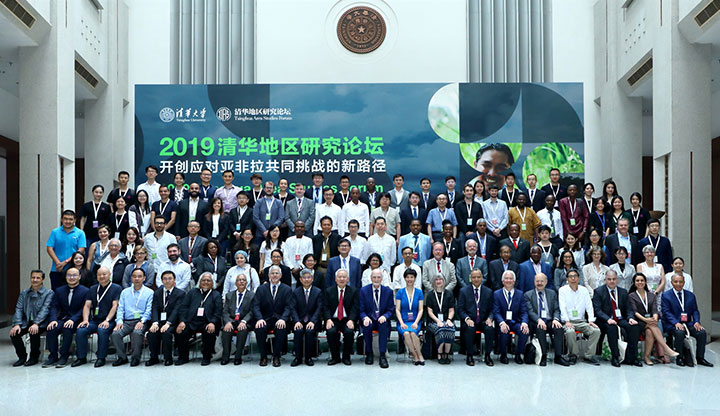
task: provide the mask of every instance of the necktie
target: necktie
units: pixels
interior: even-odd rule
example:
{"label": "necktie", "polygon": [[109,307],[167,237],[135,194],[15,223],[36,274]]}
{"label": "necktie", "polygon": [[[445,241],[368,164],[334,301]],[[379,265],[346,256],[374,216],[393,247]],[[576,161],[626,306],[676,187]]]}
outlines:
{"label": "necktie", "polygon": [[440,262],[441,261],[437,261],[437,267],[438,273],[442,273]]}
{"label": "necktie", "polygon": [[276,284],[275,286],[274,284],[272,287],[272,296],[274,300],[276,294],[277,288]]}
{"label": "necktie", "polygon": [[543,292],[538,292],[539,302],[539,316],[542,317],[542,315],[544,307]]}
{"label": "necktie", "polygon": [[428,204],[428,194],[424,193],[423,195],[424,199],[424,203],[427,210]]}
{"label": "necktie", "polygon": [[551,210],[549,211],[548,211],[551,224],[551,227],[554,231],[554,226],[553,211]]}
{"label": "necktie", "polygon": [[188,257],[188,263],[191,263],[192,261],[192,253],[194,242],[194,237],[191,237],[190,240],[189,244]]}
{"label": "necktie", "polygon": [[74,288],[70,288],[69,290],[68,299],[68,305],[71,305],[72,298],[73,294]]}
{"label": "necktie", "polygon": [[474,256],[470,257],[470,269],[472,270],[474,267]]}
{"label": "necktie", "polygon": [[413,248],[416,253],[419,253],[418,246],[418,235],[416,235],[412,238],[414,238]]}
{"label": "necktie", "polygon": [[454,191],[448,193],[449,199],[451,206],[453,205],[454,199]]}
{"label": "necktie", "polygon": [[534,192],[535,192],[534,190],[530,190],[530,199],[532,204],[534,197]]}
{"label": "necktie", "polygon": [[417,216],[417,207],[413,207],[413,218],[415,219],[419,218]]}
{"label": "necktie", "polygon": [[679,299],[682,304],[683,301],[683,292],[681,291],[679,292],[678,293]]}
{"label": "necktie", "polygon": [[617,306],[615,299],[615,289],[611,290],[611,301],[613,312],[613,314],[612,315],[614,320],[617,320],[616,312]]}
{"label": "necktie", "polygon": [[375,289],[375,296],[376,304],[380,305],[379,304],[380,300],[379,293],[379,289]]}
{"label": "necktie", "polygon": [[343,303],[344,293],[344,289],[340,289],[340,293],[338,303],[338,308],[337,312],[338,320],[342,320],[344,318],[343,311],[344,308]]}
{"label": "necktie", "polygon": [[297,211],[298,215],[300,214],[302,207],[302,198],[298,198],[298,205],[297,203],[298,208]]}
{"label": "necktie", "polygon": [[315,203],[320,203],[320,190],[319,188],[315,188]]}
{"label": "necktie", "polygon": [[309,290],[305,290],[305,299],[307,305],[309,298]]}
{"label": "necktie", "polygon": [[517,244],[517,240],[516,239],[512,239],[513,244],[516,250],[517,250],[518,246]]}
{"label": "necktie", "polygon": [[479,321],[480,315],[479,306],[477,306],[479,301],[479,293],[478,288],[475,288],[474,291],[475,292],[474,294],[476,306],[476,322]]}
{"label": "necktie", "polygon": [[346,263],[347,259],[343,258],[341,258],[342,262],[342,267],[340,268],[347,270],[347,265]]}
{"label": "necktie", "polygon": [[236,314],[239,314],[240,312],[240,306],[242,301],[243,295],[243,293],[238,293],[238,304],[236,312]]}

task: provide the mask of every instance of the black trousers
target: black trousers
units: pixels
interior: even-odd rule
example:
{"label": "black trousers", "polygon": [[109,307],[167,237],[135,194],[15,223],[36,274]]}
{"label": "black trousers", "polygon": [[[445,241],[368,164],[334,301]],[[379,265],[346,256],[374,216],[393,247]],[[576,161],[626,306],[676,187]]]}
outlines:
{"label": "black trousers", "polygon": [[627,346],[624,362],[632,364],[636,361],[637,353],[637,346],[641,328],[639,325],[631,325],[625,318],[618,321],[617,326],[608,324],[606,321],[596,320],[596,323],[601,330],[602,334],[606,336],[613,358],[619,358],[618,339],[619,336],[617,328],[618,325],[624,333],[626,338]]}
{"label": "black trousers", "polygon": [[[166,332],[161,333],[159,328],[155,333],[149,331],[145,334],[148,340],[150,354],[151,358],[158,358],[161,348],[162,343],[162,353],[165,360],[172,360],[173,356],[173,336],[176,330],[176,326],[170,326]],[[175,338],[178,343],[179,334],[176,333]],[[161,328],[164,324],[163,322],[160,326]]]}
{"label": "black trousers", "polygon": [[314,357],[314,350],[317,337],[317,333],[318,325],[315,325],[313,330],[307,329],[308,322],[299,322],[304,326],[300,329],[293,331],[294,335],[294,343],[295,357],[299,359],[308,359]]}
{"label": "black trousers", "polygon": [[485,354],[490,354],[493,349],[495,338],[495,328],[484,323],[486,322],[483,321],[479,322],[475,322],[475,327],[470,327],[464,321],[462,327],[462,332],[465,343],[466,353],[468,356],[474,354],[475,350],[476,331],[481,331],[485,338]]}
{"label": "black trousers", "polygon": [[222,331],[221,340],[223,350],[222,351],[222,360],[229,360],[232,346],[232,340],[235,335],[236,337],[236,347],[235,360],[242,358],[243,349],[246,342],[249,331],[251,327],[249,322],[246,325],[246,330],[238,330],[239,321],[231,321],[233,330],[229,332]]}
{"label": "black trousers", "polygon": [[218,331],[222,329],[216,326],[215,332],[211,334],[207,332],[205,328],[208,323],[206,322],[191,322],[186,324],[185,328],[181,333],[176,335],[176,341],[178,346],[179,358],[185,360],[189,359],[189,341],[192,335],[199,332],[202,338],[202,354],[204,359],[211,359],[214,352],[214,347]]}
{"label": "black trousers", "polygon": [[282,349],[285,344],[287,337],[287,321],[286,323],[286,328],[280,329],[275,326],[277,322],[277,318],[272,318],[265,320],[266,324],[263,328],[255,328],[255,331],[261,358],[267,358],[267,348],[266,341],[268,333],[272,331],[274,335],[273,344],[273,357],[281,357],[282,353]]}
{"label": "black trousers", "polygon": [[548,332],[551,336],[551,339],[553,343],[555,357],[561,357],[563,350],[564,330],[562,326],[559,328],[552,328],[552,320],[545,320],[547,330],[542,329],[537,326],[537,322],[529,324],[530,334],[534,335],[538,338],[541,348],[543,356],[546,356],[548,352],[547,337]]}
{"label": "black trousers", "polygon": [[355,331],[347,327],[347,322],[350,320],[346,318],[340,321],[340,320],[333,318],[332,319],[334,326],[326,331],[328,343],[332,358],[336,360],[340,360],[340,333],[343,337],[342,352],[342,358],[347,358],[349,359],[352,353]]}
{"label": "black trousers", "polygon": [[[19,359],[27,358],[27,352],[24,343],[22,339],[23,335],[28,334],[28,330],[32,323],[31,321],[26,328],[22,328],[20,332],[16,336],[11,336],[11,340]],[[30,339],[30,359],[38,359],[40,355],[40,335],[45,332],[46,328],[40,327],[38,332],[33,335],[29,335]]]}
{"label": "black trousers", "polygon": [[[696,357],[698,361],[704,358],[707,335],[705,331],[706,330],[698,331],[691,325],[687,325],[690,335],[696,339],[697,345]],[[667,332],[673,335],[673,346],[676,351],[682,353],[684,345],[684,340],[687,335],[684,330],[679,330],[674,327],[670,327]]]}

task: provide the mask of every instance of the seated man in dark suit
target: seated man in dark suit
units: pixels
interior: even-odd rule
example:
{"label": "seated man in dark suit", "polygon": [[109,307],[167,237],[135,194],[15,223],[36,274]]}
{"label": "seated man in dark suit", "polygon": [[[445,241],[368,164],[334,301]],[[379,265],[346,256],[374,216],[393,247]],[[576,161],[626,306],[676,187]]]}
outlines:
{"label": "seated man in dark suit", "polygon": [[[46,344],[50,353],[48,358],[43,365],[44,368],[54,366],[61,368],[67,365],[74,333],[82,319],[82,313],[87,293],[89,289],[79,284],[80,278],[80,271],[75,268],[69,268],[65,274],[67,285],[61,286],[55,289],[50,309],[50,322],[47,326],[47,333]],[[60,351],[60,357],[58,360],[58,336],[62,333],[63,342]]]}
{"label": "seated man in dark suit", "polygon": [[489,275],[484,284],[494,291],[500,289],[502,286],[502,275],[504,272],[509,270],[518,273],[519,267],[517,263],[510,259],[511,255],[509,246],[500,246],[500,258],[491,261],[488,266]]}
{"label": "seated man in dark suit", "polygon": [[380,355],[379,362],[381,368],[388,368],[388,364],[386,356],[387,344],[390,331],[390,319],[395,310],[392,289],[382,285],[383,275],[382,270],[378,268],[372,271],[371,276],[371,284],[365,286],[360,290],[359,299],[361,325],[365,346],[365,352],[366,356],[365,363],[372,366],[374,360],[372,347],[373,339],[373,330],[378,331],[379,351]]}
{"label": "seated man in dark suit", "polygon": [[602,333],[606,335],[612,353],[611,364],[615,367],[620,367],[618,343],[619,335],[618,327],[625,331],[626,335],[627,347],[623,363],[641,367],[642,363],[636,361],[637,351],[637,346],[640,330],[638,323],[628,312],[628,294],[626,290],[617,286],[618,280],[617,274],[613,269],[606,271],[605,284],[595,289],[592,300],[597,324]]}
{"label": "seated man in dark suit", "polygon": [[325,327],[332,359],[327,364],[331,366],[340,363],[340,334],[343,333],[343,347],[342,362],[346,365],[351,365],[351,357],[354,338],[355,323],[358,318],[358,308],[357,289],[348,285],[349,279],[347,269],[338,269],[335,273],[335,285],[324,290],[324,311]]}
{"label": "seated man in dark suit", "polygon": [[525,346],[529,332],[528,319],[528,314],[522,292],[514,288],[516,281],[515,273],[511,271],[505,271],[502,276],[502,280],[503,288],[494,292],[493,312],[494,320],[499,323],[499,336],[500,362],[504,364],[508,364],[507,353],[507,345],[511,340],[511,336],[510,332],[514,332],[517,338],[515,353],[515,361],[518,365],[523,363],[521,355]]}
{"label": "seated man in dark suit", "polygon": [[230,361],[231,345],[232,339],[236,334],[236,351],[234,361],[234,365],[238,365],[242,364],[242,355],[249,330],[253,324],[252,313],[254,293],[252,290],[246,290],[247,286],[247,277],[243,274],[238,274],[235,280],[235,284],[236,290],[231,291],[226,294],[222,315],[224,324],[221,339],[223,348],[222,352],[221,365],[227,365]]}
{"label": "seated man in dark suit", "polygon": [[[551,266],[542,261],[542,248],[537,245],[530,248],[530,259],[518,265],[518,279],[517,288],[524,292],[532,291],[535,286],[534,280],[536,275],[540,273],[544,274],[545,276],[552,275],[552,271]],[[552,282],[548,282],[551,289],[553,288]]]}
{"label": "seated man in dark suit", "polygon": [[569,366],[569,363],[562,357],[564,332],[562,325],[557,293],[553,290],[546,287],[548,279],[544,273],[540,273],[535,275],[534,281],[535,289],[524,292],[524,299],[529,318],[530,335],[535,334],[539,341],[541,348],[541,357],[540,366],[546,366],[547,354],[548,348],[546,335],[550,332],[553,343],[555,355],[554,362],[562,366]]}
{"label": "seated man in dark suit", "polygon": [[173,365],[173,337],[180,315],[181,308],[186,294],[183,290],[175,287],[175,283],[176,277],[174,271],[168,270],[161,275],[162,286],[156,290],[153,296],[153,302],[151,320],[151,324],[146,335],[148,341],[150,353],[150,358],[144,365],[149,366],[159,363],[159,354],[162,341],[162,350],[165,366]]}
{"label": "seated man in dark suit", "polygon": [[458,315],[462,323],[462,335],[465,343],[466,351],[466,364],[470,366],[474,366],[473,354],[475,349],[475,343],[476,331],[482,331],[485,338],[485,356],[484,361],[487,366],[493,366],[494,364],[490,354],[493,349],[495,334],[495,330],[492,317],[493,299],[492,291],[485,286],[482,286],[483,275],[480,269],[473,269],[470,275],[470,284],[461,289],[459,295],[457,305]]}
{"label": "seated man in dark suit", "polygon": [[292,270],[287,266],[282,263],[284,254],[281,249],[276,248],[272,250],[271,255],[271,260],[272,264],[264,269],[261,278],[261,283],[267,282],[267,276],[268,276],[270,267],[276,266],[280,268],[281,272],[281,283],[282,283],[290,287],[292,286]]}
{"label": "seated man in dark suit", "polygon": [[[685,282],[683,274],[676,274],[672,276],[671,282],[673,289],[664,292],[661,300],[663,326],[668,333],[673,335],[674,349],[678,352],[682,352],[686,335],[686,331],[697,340],[696,358],[699,365],[713,367],[713,364],[705,359],[705,351],[707,336],[706,332],[700,323],[700,315],[695,295],[691,292],[683,289]],[[676,359],[677,366],[694,366],[692,361],[686,362],[682,353]]]}
{"label": "seated man in dark suit", "polygon": [[314,272],[308,269],[303,269],[300,274],[300,281],[301,285],[294,290],[291,311],[294,324],[293,330],[294,334],[295,358],[291,364],[292,367],[299,366],[303,361],[303,357],[306,365],[310,366],[314,365],[312,358],[315,347],[317,333],[321,328],[320,323],[323,306],[323,300],[322,291],[313,285]]}
{"label": "seated man in dark suit", "polygon": [[508,227],[508,238],[504,239],[499,242],[500,246],[506,246],[510,248],[511,254],[511,259],[517,263],[520,264],[526,261],[530,258],[530,243],[527,241],[519,237],[520,231],[520,226],[517,224],[510,224]]}
{"label": "seated man in dark suit", "polygon": [[281,268],[277,266],[269,266],[269,284],[263,284],[256,290],[253,308],[253,315],[256,320],[255,331],[261,358],[259,362],[260,366],[267,366],[268,362],[266,347],[267,332],[274,331],[273,348],[273,366],[278,368],[281,364],[282,349],[287,339],[287,325],[291,315],[292,289],[288,286],[280,282],[281,276]]}
{"label": "seated man in dark suit", "polygon": [[203,357],[201,365],[206,366],[210,364],[218,331],[221,323],[222,309],[222,299],[221,292],[213,290],[213,280],[211,272],[204,272],[199,279],[199,288],[192,288],[184,298],[182,310],[176,330],[178,335],[176,339],[178,346],[178,359],[174,365],[182,365],[189,362],[189,341],[191,336],[198,332],[202,333],[202,353]]}
{"label": "seated man in dark suit", "polygon": [[325,276],[325,283],[326,287],[331,287],[335,285],[335,278],[337,270],[342,269],[348,270],[349,281],[349,285],[359,290],[361,286],[362,276],[362,267],[359,259],[350,255],[351,245],[349,238],[342,238],[337,244],[338,255],[329,259]]}
{"label": "seated man in dark suit", "polygon": [[499,255],[498,250],[498,241],[496,237],[490,233],[487,232],[487,222],[483,217],[476,221],[476,227],[475,232],[471,234],[468,238],[478,242],[478,249],[477,254],[488,262],[497,259]]}

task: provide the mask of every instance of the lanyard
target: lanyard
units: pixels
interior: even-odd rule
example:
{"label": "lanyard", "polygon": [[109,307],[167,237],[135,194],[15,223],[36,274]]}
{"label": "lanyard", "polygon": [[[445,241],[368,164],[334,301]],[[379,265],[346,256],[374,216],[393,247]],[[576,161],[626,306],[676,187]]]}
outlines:
{"label": "lanyard", "polygon": [[236,311],[239,310],[244,293],[238,293],[240,292],[236,293]]}
{"label": "lanyard", "polygon": [[511,293],[506,291],[507,290],[503,289],[503,294],[506,300],[507,306],[507,310],[511,310],[511,306],[513,301]]}
{"label": "lanyard", "polygon": [[[615,302],[617,308],[618,306],[619,308],[618,299],[618,295],[613,295],[613,290],[611,289],[608,288],[611,299]],[[615,290],[618,290],[616,289],[618,288],[614,289]]]}
{"label": "lanyard", "polygon": [[600,213],[596,211],[596,214],[599,219],[601,223],[603,231],[605,228],[605,222],[606,224],[605,215],[603,214],[601,215]]}
{"label": "lanyard", "polygon": [[206,199],[207,197],[208,192],[212,185],[210,185],[206,187],[203,185],[202,184],[203,195]]}
{"label": "lanyard", "polygon": [[123,212],[123,213],[119,220],[117,219],[117,215],[115,216],[116,230],[119,229],[120,225],[125,217],[126,216],[126,212]]}
{"label": "lanyard", "polygon": [[631,208],[631,213],[633,217],[634,220],[634,224],[637,224],[639,217],[640,213],[640,209],[637,210],[637,216],[635,213],[636,211],[633,211]]}
{"label": "lanyard", "polygon": [[126,189],[124,193],[123,192],[123,191],[118,188],[118,193],[120,198],[124,198],[127,194],[129,190],[130,189]]}
{"label": "lanyard", "polygon": [[159,205],[160,215],[163,216],[166,209],[169,204],[170,201],[168,199],[168,202],[166,202],[164,208],[161,200],[159,203]]}
{"label": "lanyard", "polygon": [[550,188],[553,195],[556,199],[557,201],[557,196],[559,193],[560,189],[560,185],[558,184],[557,188],[557,192],[552,185],[553,184],[550,184]]}
{"label": "lanyard", "polygon": [[673,290],[675,293],[676,298],[677,298],[683,312],[684,314],[685,310],[685,296],[682,296],[682,300],[681,298],[678,294],[678,292],[676,292]]}
{"label": "lanyard", "polygon": [[652,238],[652,236],[648,235],[648,239],[654,250],[657,254],[657,248],[658,248],[661,237],[661,236],[658,235],[657,240],[653,245]]}
{"label": "lanyard", "polygon": [[445,219],[447,215],[448,211],[447,207],[444,212],[444,214],[438,207],[438,215],[439,215],[441,219],[441,224]]}
{"label": "lanyard", "polygon": [[479,232],[476,232],[477,237],[480,248],[480,252],[482,256],[485,256],[486,252],[487,236],[488,235],[483,236],[482,238],[480,237]]}
{"label": "lanyard", "polygon": [[547,247],[547,251],[544,246],[538,243],[538,245],[541,249],[545,255],[549,255],[551,252],[552,248],[552,244]]}
{"label": "lanyard", "polygon": [[375,205],[376,196],[375,198],[375,192],[372,193],[370,195],[370,193],[368,194],[370,202],[371,202],[372,207],[376,206]]}
{"label": "lanyard", "polygon": [[529,197],[531,204],[532,205],[534,201],[535,191],[537,190],[533,189],[528,189]]}
{"label": "lanyard", "polygon": [[[163,292],[163,311],[165,311],[169,302],[169,296],[167,295],[169,291],[166,288]],[[171,288],[170,290],[172,290]]]}
{"label": "lanyard", "polygon": [[522,223],[525,223],[526,212],[527,208],[525,207],[523,207],[523,212],[524,213],[520,214],[520,210],[516,207],[515,206],[516,211],[517,211],[521,218]]}
{"label": "lanyard", "polygon": [[[571,218],[575,217],[574,216],[574,213],[577,206],[577,201],[575,200],[572,201],[568,200],[569,210],[570,208]],[[574,201],[574,205],[573,203]]]}
{"label": "lanyard", "polygon": [[212,258],[211,255],[208,254],[208,256],[211,260],[213,262],[214,268],[214,273],[217,273],[217,255],[215,259]]}
{"label": "lanyard", "polygon": [[439,300],[438,301],[437,291],[433,291],[438,305],[439,313],[442,313],[443,308],[442,307],[444,298],[444,294],[445,292],[443,291]]}
{"label": "lanyard", "polygon": [[101,205],[102,207],[102,202],[98,203],[97,205],[97,207],[93,201],[94,219],[97,220],[98,218],[98,213],[100,209]]}
{"label": "lanyard", "polygon": [[470,204],[466,204],[467,214],[467,219],[472,218],[471,209],[472,211],[472,200]]}
{"label": "lanyard", "polygon": [[[588,211],[591,212],[592,210],[592,198],[589,200],[585,198],[584,199],[584,200],[588,208]],[[603,222],[603,226],[604,228],[604,224]]]}
{"label": "lanyard", "polygon": [[[414,297],[414,285],[412,288],[406,287],[406,297],[408,301],[409,309],[412,310]],[[409,294],[409,290],[407,289],[411,289],[413,291],[413,295],[412,298]]]}
{"label": "lanyard", "polygon": [[379,313],[380,307],[380,298],[381,294],[380,292],[380,288],[375,289],[374,287],[373,290],[377,293],[377,297],[373,296],[374,302],[376,306],[376,311],[378,311]]}
{"label": "lanyard", "polygon": [[[344,194],[341,192],[340,191],[341,198],[343,202],[343,205],[347,204],[350,198],[350,193]],[[346,195],[348,196],[345,196]]]}
{"label": "lanyard", "polygon": [[204,307],[203,306],[208,297],[212,291],[212,289],[210,289],[203,299],[200,304],[200,307]]}
{"label": "lanyard", "polygon": [[[267,212],[270,213],[274,203],[275,199],[272,197],[268,198],[264,198],[266,199],[265,202],[267,208]],[[270,199],[270,203],[267,202],[268,199]]]}
{"label": "lanyard", "polygon": [[[136,299],[135,307],[136,311],[138,309],[138,305],[141,298],[141,293],[142,292],[138,291],[138,295]],[[133,296],[135,299],[135,292],[133,289]],[[141,289],[142,291],[142,288]]]}
{"label": "lanyard", "polygon": [[113,283],[108,283],[108,284],[102,295],[103,296],[99,296],[99,291],[100,287],[98,287],[98,292],[96,292],[96,297],[98,308],[100,303],[109,290],[109,289],[112,284]]}
{"label": "lanyard", "polygon": [[515,192],[514,187],[512,193],[512,195],[506,188],[506,193],[508,196],[508,200],[510,204],[511,205],[512,205],[514,200]]}
{"label": "lanyard", "polygon": [[492,210],[492,213],[494,218],[498,218],[497,209],[499,205],[499,203],[496,199],[494,202],[495,202],[495,206],[493,208],[493,201],[491,200],[492,201],[488,204]]}
{"label": "lanyard", "polygon": [[260,199],[262,193],[262,189],[256,193],[254,189],[252,191],[254,200],[257,201],[259,199]]}
{"label": "lanyard", "polygon": [[650,312],[648,309],[648,296],[646,291],[644,298],[638,295],[645,309],[646,314],[650,314]]}

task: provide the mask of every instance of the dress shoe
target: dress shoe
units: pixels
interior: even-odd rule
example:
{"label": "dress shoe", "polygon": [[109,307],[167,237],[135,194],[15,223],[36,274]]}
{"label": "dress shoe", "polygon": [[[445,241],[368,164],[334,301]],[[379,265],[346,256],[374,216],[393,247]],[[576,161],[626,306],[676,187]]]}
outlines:
{"label": "dress shoe", "polygon": [[220,363],[223,366],[228,365],[230,361],[231,360],[227,359],[223,358]]}
{"label": "dress shoe", "polygon": [[25,362],[24,365],[24,366],[29,367],[38,364],[39,360],[36,358],[31,358]]}
{"label": "dress shoe", "polygon": [[24,365],[26,361],[26,358],[24,357],[17,360],[17,361],[13,363],[13,367],[19,367]]}
{"label": "dress shoe", "polygon": [[233,362],[233,364],[237,366],[237,365],[241,365],[243,362],[242,358],[236,358]]}
{"label": "dress shoe", "polygon": [[676,360],[676,364],[681,367],[684,367],[685,365],[684,359],[679,357],[677,357]]}
{"label": "dress shoe", "polygon": [[425,361],[419,361],[419,364],[417,365],[421,366],[425,366]]}
{"label": "dress shoe", "polygon": [[469,366],[474,366],[475,364],[474,359],[472,355],[468,355],[466,358],[466,364]]}
{"label": "dress shoe", "polygon": [[305,365],[309,366],[313,366],[314,364],[314,363],[313,359],[309,358],[308,357],[305,361]]}
{"label": "dress shoe", "polygon": [[600,364],[594,357],[590,357],[590,358],[585,357],[584,359],[583,357],[583,361],[592,365],[599,366]]}
{"label": "dress shoe", "polygon": [[42,368],[46,368],[53,367],[55,366],[58,360],[56,359],[48,359],[42,364]]}
{"label": "dress shoe", "polygon": [[97,359],[94,364],[95,369],[96,368],[99,368],[104,366],[106,362],[105,359]]}
{"label": "dress shoe", "polygon": [[522,358],[521,354],[517,353],[519,354],[515,354],[515,356],[514,360],[516,364],[524,364],[524,362]]}
{"label": "dress shoe", "polygon": [[146,361],[145,366],[149,367],[159,363],[161,361],[156,357],[151,357],[150,359]]}
{"label": "dress shoe", "polygon": [[373,354],[366,354],[365,360],[365,364],[368,365],[373,365],[374,361],[374,359]]}
{"label": "dress shoe", "polygon": [[201,366],[207,366],[211,364],[211,359],[209,358],[203,358],[201,362]]}
{"label": "dress shoe", "polygon": [[420,365],[420,361],[414,361],[413,364],[414,366],[418,366]]}
{"label": "dress shoe", "polygon": [[539,366],[544,367],[547,365],[547,358],[546,356],[542,356],[540,361]]}
{"label": "dress shoe", "polygon": [[291,364],[291,367],[295,367],[299,366],[302,362],[302,359],[295,357]]}
{"label": "dress shoe", "polygon": [[486,354],[484,360],[484,364],[485,362],[486,366],[490,366],[490,367],[494,366],[494,362],[490,354]]}
{"label": "dress shoe", "polygon": [[118,358],[117,360],[113,362],[112,366],[115,367],[123,365],[128,363],[129,362],[127,358]]}
{"label": "dress shoe", "polygon": [[328,366],[332,366],[340,363],[341,362],[340,360],[335,358],[331,358],[329,362],[328,360]]}
{"label": "dress shoe", "polygon": [[554,358],[554,363],[566,367],[570,365],[570,364],[566,359],[561,356],[559,356]]}
{"label": "dress shoe", "polygon": [[507,356],[504,354],[503,353],[500,357],[500,362],[503,364],[508,364],[509,362]]}
{"label": "dress shoe", "polygon": [[131,360],[130,365],[131,367],[135,367],[139,366],[140,362],[140,359],[134,358],[132,359]]}
{"label": "dress shoe", "polygon": [[352,362],[350,358],[351,357],[345,357],[342,359],[342,363],[347,366],[349,366],[353,363]]}
{"label": "dress shoe", "polygon": [[702,359],[698,359],[698,365],[700,365],[708,367],[713,367],[714,365],[705,359],[703,357]]}
{"label": "dress shoe", "polygon": [[61,358],[57,361],[56,366],[56,368],[64,368],[68,363],[68,358]]}
{"label": "dress shoe", "polygon": [[272,363],[273,367],[279,367],[281,366],[281,362],[280,357],[273,357],[273,361]]}
{"label": "dress shoe", "polygon": [[264,357],[260,359],[259,364],[260,366],[264,366],[263,367],[268,365],[268,359],[265,357]]}
{"label": "dress shoe", "polygon": [[179,359],[175,361],[174,365],[177,366],[181,366],[189,362],[189,360],[184,358],[179,358]]}
{"label": "dress shoe", "polygon": [[611,365],[614,367],[620,367],[620,363],[618,359],[613,357],[611,360]]}
{"label": "dress shoe", "polygon": [[85,358],[81,359],[76,359],[71,365],[72,368],[77,367],[83,365],[87,363],[87,359]]}
{"label": "dress shoe", "polygon": [[630,361],[625,360],[620,363],[623,365],[627,365],[631,366],[642,367],[642,363],[641,362],[636,360]]}
{"label": "dress shoe", "polygon": [[568,356],[568,361],[570,365],[575,365],[577,362],[577,356],[572,354]]}
{"label": "dress shoe", "polygon": [[384,354],[380,356],[379,360],[379,364],[381,368],[385,369],[389,367],[388,362]]}
{"label": "dress shoe", "polygon": [[[695,365],[695,363],[691,360],[690,360],[685,363],[687,367],[694,367]],[[26,365],[27,367],[27,362]]]}
{"label": "dress shoe", "polygon": [[172,359],[168,359],[164,360],[164,366],[170,366],[174,364]]}

